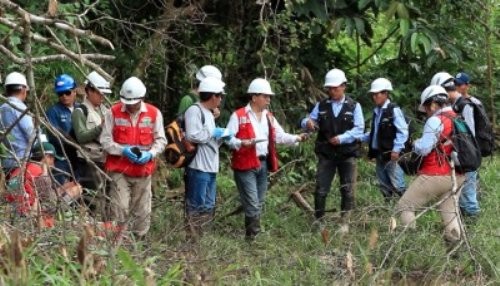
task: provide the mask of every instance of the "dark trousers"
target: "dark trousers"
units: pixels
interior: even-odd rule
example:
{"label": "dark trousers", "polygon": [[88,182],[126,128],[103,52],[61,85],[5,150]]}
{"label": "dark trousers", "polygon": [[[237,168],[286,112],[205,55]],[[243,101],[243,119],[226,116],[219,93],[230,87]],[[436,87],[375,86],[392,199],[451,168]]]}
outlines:
{"label": "dark trousers", "polygon": [[333,159],[328,159],[318,155],[319,160],[317,166],[316,182],[317,182],[315,193],[315,214],[316,218],[320,218],[324,216],[325,210],[326,198],[331,188],[331,185],[336,173],[338,173],[340,180],[341,206],[341,210],[343,214],[353,209],[355,205],[354,198],[354,187],[356,180],[356,162],[354,157],[341,160]]}

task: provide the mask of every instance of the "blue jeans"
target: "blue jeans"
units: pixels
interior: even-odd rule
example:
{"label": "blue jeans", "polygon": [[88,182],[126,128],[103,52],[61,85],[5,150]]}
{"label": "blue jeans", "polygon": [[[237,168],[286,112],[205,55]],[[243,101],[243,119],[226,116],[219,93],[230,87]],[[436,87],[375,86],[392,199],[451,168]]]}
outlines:
{"label": "blue jeans", "polygon": [[216,196],[216,173],[204,172],[199,170],[186,167],[186,174],[185,179],[186,191],[185,195],[186,205],[186,210],[187,214],[196,214],[213,212],[215,208]]}
{"label": "blue jeans", "polygon": [[395,194],[402,196],[406,189],[406,185],[405,180],[404,173],[402,169],[396,161],[387,161],[382,160],[382,156],[378,155],[376,159],[376,173],[379,183],[379,187],[384,197],[388,198]]}
{"label": "blue jeans", "polygon": [[260,215],[265,202],[265,197],[268,185],[267,178],[268,173],[266,161],[262,160],[261,163],[261,167],[257,169],[253,169],[246,171],[240,171],[234,170],[234,176],[236,184],[240,194],[240,199],[245,212],[245,217],[255,217]]}
{"label": "blue jeans", "polygon": [[459,200],[459,204],[462,211],[465,215],[469,215],[473,216],[478,214],[480,210],[479,204],[477,200],[477,171],[474,171],[465,173],[465,180],[461,194]]}

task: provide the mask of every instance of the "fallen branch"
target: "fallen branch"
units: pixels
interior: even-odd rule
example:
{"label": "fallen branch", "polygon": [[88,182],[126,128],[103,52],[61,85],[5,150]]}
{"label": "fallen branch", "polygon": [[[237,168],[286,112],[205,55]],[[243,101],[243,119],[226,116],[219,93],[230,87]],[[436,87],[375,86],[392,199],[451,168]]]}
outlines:
{"label": "fallen branch", "polygon": [[311,206],[303,197],[299,191],[296,191],[292,193],[290,195],[293,200],[300,208],[309,212],[313,214],[314,210]]}

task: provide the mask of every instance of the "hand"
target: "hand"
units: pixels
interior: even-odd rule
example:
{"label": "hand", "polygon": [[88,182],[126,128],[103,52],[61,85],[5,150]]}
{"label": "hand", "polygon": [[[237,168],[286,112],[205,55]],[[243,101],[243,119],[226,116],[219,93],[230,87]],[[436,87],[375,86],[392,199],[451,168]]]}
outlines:
{"label": "hand", "polygon": [[398,152],[393,152],[395,151],[391,152],[391,161],[397,161],[399,159],[400,155],[400,153]]}
{"label": "hand", "polygon": [[315,131],[316,130],[316,126],[315,122],[311,119],[308,119],[306,123],[306,128],[311,131]]}
{"label": "hand", "polygon": [[141,157],[136,160],[135,163],[142,165],[147,163],[152,160],[153,157],[151,152],[147,151],[142,151]]}
{"label": "hand", "polygon": [[328,140],[330,144],[335,145],[333,146],[340,145],[340,138],[339,140],[338,136],[334,136],[336,137],[333,137]]}
{"label": "hand", "polygon": [[128,146],[130,147],[125,147],[122,152],[123,156],[127,157],[130,161],[135,162],[140,158],[132,151],[132,150],[133,147]]}
{"label": "hand", "polygon": [[297,136],[297,142],[302,142],[308,139],[309,135],[309,133],[302,133],[298,135]]}
{"label": "hand", "polygon": [[216,119],[220,116],[220,109],[217,107],[213,109],[212,112],[214,116],[215,120]]}
{"label": "hand", "polygon": [[227,137],[234,136],[234,134],[227,129],[225,128],[216,127],[213,131],[212,133],[212,137],[218,140],[219,139],[224,138],[222,137]]}
{"label": "hand", "polygon": [[256,144],[254,139],[244,139],[242,140],[241,141],[241,146],[244,147],[250,147]]}

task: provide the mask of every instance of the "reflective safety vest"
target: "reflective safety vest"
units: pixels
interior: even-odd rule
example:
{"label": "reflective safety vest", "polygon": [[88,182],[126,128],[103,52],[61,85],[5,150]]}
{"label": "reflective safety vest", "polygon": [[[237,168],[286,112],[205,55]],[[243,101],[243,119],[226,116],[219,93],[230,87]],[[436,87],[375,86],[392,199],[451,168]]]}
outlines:
{"label": "reflective safety vest", "polygon": [[[135,126],[133,126],[130,114],[126,111],[122,111],[123,104],[120,103],[113,106],[111,110],[113,117],[113,127],[112,131],[113,141],[119,144],[129,146],[137,146],[142,150],[149,150],[154,142],[154,130],[158,109],[150,104],[145,103],[147,110],[146,112],[141,112]],[[152,160],[143,165],[136,164],[132,162],[126,157],[107,154],[105,165],[105,171],[121,173],[131,177],[146,177],[152,174],[155,168],[155,161]]]}
{"label": "reflective safety vest", "polygon": [[[232,155],[231,163],[233,170],[243,171],[260,168],[261,162],[257,156],[256,146],[255,145],[248,147],[241,147],[237,150],[233,150]],[[276,132],[271,122],[273,119],[272,113],[268,112],[267,117],[269,127],[268,150],[267,159],[268,169],[271,173],[277,171],[278,167],[277,162],[278,162],[276,148],[275,149]],[[235,137],[242,140],[251,139],[255,139],[255,133],[249,117],[244,107],[235,111],[238,119],[238,131]]]}

